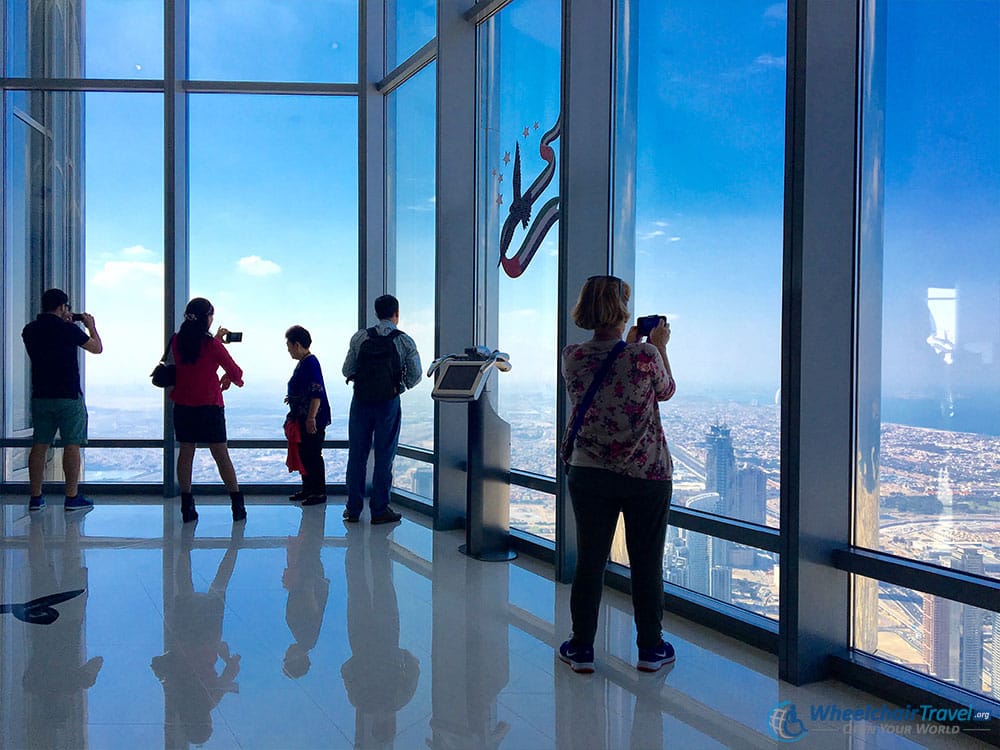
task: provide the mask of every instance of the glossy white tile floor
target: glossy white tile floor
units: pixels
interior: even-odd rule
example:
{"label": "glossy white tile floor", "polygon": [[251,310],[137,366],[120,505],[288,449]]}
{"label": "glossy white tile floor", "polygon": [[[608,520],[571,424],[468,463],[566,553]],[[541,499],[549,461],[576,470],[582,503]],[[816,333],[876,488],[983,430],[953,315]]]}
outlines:
{"label": "glossy white tile floor", "polygon": [[[29,518],[21,498],[6,497],[0,507],[0,604],[21,604],[56,593],[86,591],[61,603],[0,614],[0,748],[430,748],[434,750],[638,748],[845,748],[986,747],[970,737],[899,737],[878,724],[810,721],[810,705],[881,706],[883,701],[831,681],[798,688],[779,682],[775,657],[669,615],[663,622],[678,655],[676,664],[652,676],[636,672],[630,606],[623,594],[606,592],[595,675],[574,675],[552,652],[569,632],[568,586],[554,584],[548,567],[522,556],[512,563],[481,563],[461,555],[462,532],[432,533],[425,518],[409,515],[397,526],[344,525],[341,504],[305,509],[277,500],[251,505],[245,529],[233,526],[226,506],[203,506],[197,528],[182,528],[175,508],[110,499],[83,516],[66,515],[59,504]],[[793,702],[807,734],[795,743],[779,742],[767,727],[776,705]]]}

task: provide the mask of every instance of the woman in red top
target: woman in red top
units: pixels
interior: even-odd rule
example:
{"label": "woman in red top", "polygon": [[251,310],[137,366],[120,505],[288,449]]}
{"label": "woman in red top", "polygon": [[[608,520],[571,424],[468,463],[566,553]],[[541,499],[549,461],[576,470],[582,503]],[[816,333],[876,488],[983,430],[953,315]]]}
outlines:
{"label": "woman in red top", "polygon": [[[206,298],[194,298],[187,304],[183,323],[170,344],[176,366],[176,384],[169,396],[174,403],[173,411],[175,434],[180,446],[177,462],[177,475],[181,490],[181,510],[184,523],[195,521],[198,517],[192,492],[192,470],[196,444],[207,443],[222,479],[230,495],[234,523],[246,519],[244,500],[228,450],[222,391],[233,385],[243,387],[243,372],[227,352],[222,340],[227,331],[220,327],[213,337],[209,331],[214,318],[214,308]],[[220,366],[224,371],[222,377],[217,376]]]}

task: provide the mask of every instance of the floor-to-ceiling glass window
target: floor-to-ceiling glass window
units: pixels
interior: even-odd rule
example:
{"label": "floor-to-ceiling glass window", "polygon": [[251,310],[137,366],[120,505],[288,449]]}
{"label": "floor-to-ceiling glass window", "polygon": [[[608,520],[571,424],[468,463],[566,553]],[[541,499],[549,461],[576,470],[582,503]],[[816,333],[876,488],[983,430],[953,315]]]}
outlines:
{"label": "floor-to-ceiling glass window", "polygon": [[[305,325],[313,337],[312,350],[322,365],[334,418],[327,439],[345,438],[350,392],[339,373],[348,342],[356,329],[358,236],[357,103],[353,97],[226,95],[207,94],[189,96],[190,163],[189,168],[191,296],[207,297],[215,306],[215,325],[243,333],[242,342],[229,344],[230,353],[244,371],[245,386],[226,392],[228,434],[231,439],[283,439],[286,386],[295,364],[286,352],[284,333],[293,324]],[[235,450],[233,459],[242,482],[293,481],[284,464],[284,451],[277,449]],[[342,481],[347,460],[343,452],[326,451],[328,481]],[[207,454],[196,466],[196,479],[215,480],[215,466]]]}
{"label": "floor-to-ceiling glass window", "polygon": [[[390,94],[386,99],[387,147],[386,174],[387,260],[393,274],[396,295],[401,305],[401,328],[414,339],[425,367],[434,359],[435,259],[435,209],[436,65],[432,63]],[[433,403],[430,397],[431,380],[426,378],[406,397],[406,417],[401,423],[400,444],[433,450]],[[393,478],[394,486],[408,490],[430,500],[433,494],[433,464],[397,456]]]}
{"label": "floor-to-ceiling glass window", "polygon": [[[215,324],[244,333],[242,342],[230,344],[230,352],[244,370],[246,386],[226,393],[228,431],[231,439],[283,439],[284,392],[295,363],[285,352],[284,331],[293,324],[304,325],[313,336],[312,350],[321,363],[334,415],[326,439],[344,439],[349,393],[339,374],[347,343],[356,328],[358,232],[358,110],[355,96],[248,95],[239,85],[220,85],[227,93],[188,96],[190,296],[207,296],[216,308]],[[352,0],[317,0],[313,2],[278,2],[274,0],[191,0],[189,7],[189,67],[192,80],[289,82],[295,85],[357,82],[359,5]],[[245,482],[297,481],[285,467],[282,449],[244,449],[232,453],[240,479]],[[343,481],[347,455],[326,451],[327,481]],[[215,468],[207,454],[196,461],[195,480],[214,480]]]}
{"label": "floor-to-ceiling glass window", "polygon": [[[555,415],[558,360],[556,340],[558,249],[559,120],[560,112],[561,5],[547,0],[516,0],[480,26],[480,93],[482,102],[479,129],[482,227],[486,246],[486,273],[499,273],[498,304],[489,311],[497,316],[498,348],[510,354],[513,370],[497,377],[499,415],[511,425],[511,468],[551,477],[556,473]],[[555,496],[538,497],[532,491],[512,485],[510,517],[511,526],[554,540],[555,528]]]}
{"label": "floor-to-ceiling glass window", "polygon": [[[82,261],[79,253],[71,264],[65,248],[83,248],[84,104],[81,92],[9,91],[5,93],[3,297],[4,339],[3,353],[4,437],[30,438],[30,367],[20,336],[22,327],[40,312],[37,303],[45,286],[62,286],[74,299],[78,309],[83,304],[82,285],[76,284]],[[26,0],[9,0],[4,5],[4,72],[7,77],[48,78],[82,78],[85,73],[84,49],[86,41],[84,18],[79,4],[60,2],[43,4]],[[26,479],[26,449],[14,447],[4,450],[4,479],[16,481]]]}
{"label": "floor-to-ceiling glass window", "polygon": [[[44,186],[51,178],[43,167],[42,155],[51,139],[51,129],[44,124],[45,119],[37,104],[45,97],[34,92],[14,91],[5,94],[4,213],[3,296],[4,339],[3,343],[4,437],[26,438],[31,436],[32,422],[30,413],[31,383],[30,365],[21,338],[21,330],[39,311],[34,309],[28,289],[41,290],[48,234],[42,221],[49,193]],[[27,448],[5,448],[4,453],[4,478],[8,480],[27,479]]]}
{"label": "floor-to-ceiling glass window", "polygon": [[[987,577],[1000,575],[996,541],[1000,528],[1000,130],[1000,5],[969,0],[872,0],[866,6],[866,64],[863,159],[874,166],[862,194],[861,299],[862,315],[859,348],[859,479],[855,500],[855,543],[860,546]],[[870,614],[856,619],[855,639],[865,650],[975,692],[1000,696],[1000,656],[996,644],[996,613],[898,586],[857,585],[855,605]]]}
{"label": "floor-to-ceiling glass window", "polygon": [[[102,355],[82,355],[82,383],[89,414],[89,437],[103,439],[158,439],[162,432],[162,392],[149,386],[148,373],[162,353],[163,287],[162,96],[148,93],[48,92],[12,92],[8,98],[7,203],[8,308],[7,359],[10,375],[8,437],[28,437],[28,364],[20,337],[21,327],[40,312],[29,301],[51,283],[65,287],[74,310],[92,313],[105,345]],[[89,448],[84,451],[83,478],[88,481],[161,482],[161,454],[155,449]],[[11,448],[9,468],[12,479],[24,468],[22,450]],[[82,269],[83,282],[78,288],[66,273],[69,267]]]}
{"label": "floor-to-ceiling glass window", "polygon": [[[84,143],[85,237],[85,298],[78,307],[93,315],[104,344],[103,354],[85,356],[86,388],[90,438],[155,439],[162,437],[163,391],[152,387],[148,375],[163,353],[163,102],[162,95],[145,93],[85,93]],[[89,481],[161,482],[162,451],[151,448],[86,448],[83,477]]]}
{"label": "floor-to-ceiling glass window", "polygon": [[[644,0],[639,4],[639,40],[634,315],[665,314],[673,331],[668,347],[678,395],[661,406],[662,421],[674,460],[673,504],[761,525],[778,526],[780,357],[782,261],[786,17],[784,5],[763,1],[727,4],[725,13],[715,5],[688,1],[663,3]],[[672,582],[771,617],[777,617],[777,556],[673,527],[669,529],[664,578]]]}

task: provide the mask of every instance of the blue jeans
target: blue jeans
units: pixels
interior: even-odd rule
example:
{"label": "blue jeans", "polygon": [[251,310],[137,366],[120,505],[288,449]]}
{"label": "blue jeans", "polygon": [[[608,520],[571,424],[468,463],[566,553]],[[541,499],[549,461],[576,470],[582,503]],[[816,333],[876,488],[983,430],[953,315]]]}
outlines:
{"label": "blue jeans", "polygon": [[349,455],[346,476],[348,493],[347,512],[356,515],[363,511],[368,455],[374,447],[374,465],[370,509],[372,518],[384,513],[388,506],[392,479],[392,468],[397,448],[401,422],[400,400],[398,396],[388,401],[380,402],[366,402],[356,398],[352,399],[349,415]]}

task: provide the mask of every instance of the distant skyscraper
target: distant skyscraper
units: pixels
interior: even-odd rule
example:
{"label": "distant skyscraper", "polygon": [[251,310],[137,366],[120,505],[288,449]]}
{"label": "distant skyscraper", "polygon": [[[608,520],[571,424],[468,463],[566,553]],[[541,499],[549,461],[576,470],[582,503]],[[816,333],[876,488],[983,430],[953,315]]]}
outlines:
{"label": "distant skyscraper", "polygon": [[[688,532],[687,537],[688,561],[687,572],[688,586],[691,590],[706,594],[725,602],[731,602],[731,585],[732,573],[729,552],[732,542],[698,533]],[[714,492],[709,492],[690,498],[686,507],[711,513],[720,513],[721,498]]]}
{"label": "distant skyscraper", "polygon": [[[930,674],[940,679],[959,684],[963,688],[977,692],[983,691],[984,649],[984,632],[987,614],[983,609],[942,598],[925,595],[923,610],[923,656],[928,665]],[[975,549],[968,548],[954,551],[950,557],[942,561],[954,569],[981,575],[985,572],[982,553]],[[992,689],[996,695],[997,685],[994,681]],[[991,655],[1000,650],[994,645]]]}
{"label": "distant skyscraper", "polygon": [[958,606],[950,600],[926,594],[923,597],[923,641],[922,654],[931,675],[945,681],[956,682],[958,675],[959,653],[959,618]]}
{"label": "distant skyscraper", "polygon": [[[711,596],[716,599],[728,603],[732,603],[732,571],[729,565],[716,565],[712,568],[711,579],[712,585],[711,592]],[[718,542],[719,540],[712,539],[713,542]],[[723,543],[728,547],[728,543]]]}
{"label": "distant skyscraper", "polygon": [[[961,604],[960,609],[960,621],[961,627],[959,671],[958,682],[965,689],[981,692],[983,688],[983,636],[986,612],[982,609],[969,605]],[[983,575],[985,571],[982,553],[974,549],[964,549],[954,553],[952,567],[971,573]]]}
{"label": "distant skyscraper", "polygon": [[[711,591],[712,549],[710,544],[711,538],[706,535],[687,531],[687,540],[688,561],[687,570],[687,585],[691,590],[708,595]],[[714,492],[708,492],[691,498],[687,503],[686,507],[711,513],[719,513],[720,496]]]}
{"label": "distant skyscraper", "polygon": [[679,537],[667,542],[664,566],[665,566],[664,575],[665,581],[686,588],[690,588],[688,578],[688,552],[686,541]]}
{"label": "distant skyscraper", "polygon": [[735,494],[735,501],[733,511],[733,517],[749,522],[764,525],[766,521],[766,476],[762,468],[745,464],[740,464],[736,471]]}
{"label": "distant skyscraper", "polygon": [[716,424],[711,426],[706,437],[707,452],[706,459],[706,492],[716,492],[722,500],[716,512],[729,516],[734,516],[736,467],[730,427]]}

